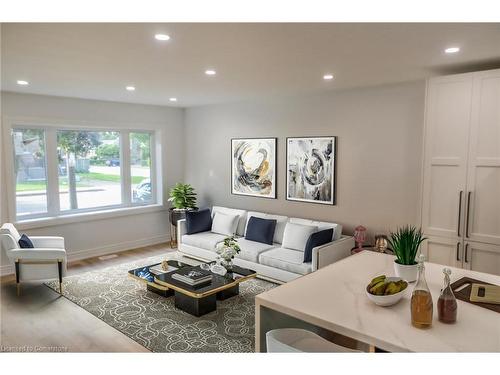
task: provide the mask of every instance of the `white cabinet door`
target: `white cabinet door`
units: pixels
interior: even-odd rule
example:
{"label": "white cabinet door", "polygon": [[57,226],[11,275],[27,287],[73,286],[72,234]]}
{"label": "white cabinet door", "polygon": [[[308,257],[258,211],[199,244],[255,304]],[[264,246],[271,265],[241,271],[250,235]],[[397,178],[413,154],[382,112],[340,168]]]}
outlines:
{"label": "white cabinet door", "polygon": [[475,242],[471,242],[465,241],[465,248],[463,260],[463,268],[492,274],[500,275],[500,245],[487,244]]}
{"label": "white cabinet door", "polygon": [[428,239],[424,241],[421,248],[421,252],[425,255],[427,261],[454,267],[462,267],[462,252],[463,254],[462,242],[458,240],[440,237],[428,237]]}
{"label": "white cabinet door", "polygon": [[470,140],[467,192],[466,200],[468,209],[466,216],[466,230],[465,237],[470,240],[488,243],[500,244],[500,70],[474,73],[474,80]]}
{"label": "white cabinet door", "polygon": [[458,239],[463,235],[463,226],[468,145],[470,122],[473,74],[464,74],[430,79],[427,86],[424,160],[422,224],[424,234]]}

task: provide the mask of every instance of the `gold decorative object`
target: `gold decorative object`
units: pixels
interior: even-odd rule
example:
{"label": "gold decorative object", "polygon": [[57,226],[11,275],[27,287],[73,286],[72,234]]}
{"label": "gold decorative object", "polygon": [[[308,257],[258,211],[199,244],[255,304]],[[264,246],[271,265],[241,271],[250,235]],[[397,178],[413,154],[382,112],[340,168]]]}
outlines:
{"label": "gold decorative object", "polygon": [[168,266],[168,262],[169,261],[165,260],[161,262],[161,267],[163,271],[168,271],[169,265]]}
{"label": "gold decorative object", "polygon": [[375,249],[380,252],[385,252],[387,248],[388,244],[387,237],[386,235],[376,235],[375,238]]}

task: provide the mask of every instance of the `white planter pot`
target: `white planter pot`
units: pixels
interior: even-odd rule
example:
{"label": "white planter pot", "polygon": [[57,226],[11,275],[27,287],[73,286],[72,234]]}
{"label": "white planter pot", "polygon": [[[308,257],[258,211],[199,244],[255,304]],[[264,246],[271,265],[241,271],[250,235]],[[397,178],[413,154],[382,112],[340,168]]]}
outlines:
{"label": "white planter pot", "polygon": [[409,282],[413,282],[416,281],[418,273],[417,264],[413,265],[402,265],[394,261],[394,268],[396,276],[397,276]]}

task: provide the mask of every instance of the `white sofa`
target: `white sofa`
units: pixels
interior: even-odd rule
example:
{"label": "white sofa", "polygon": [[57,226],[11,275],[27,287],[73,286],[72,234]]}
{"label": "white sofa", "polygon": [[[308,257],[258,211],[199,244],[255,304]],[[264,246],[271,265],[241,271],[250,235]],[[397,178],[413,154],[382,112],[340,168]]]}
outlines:
{"label": "white sofa", "polygon": [[[354,245],[353,237],[342,235],[342,226],[338,224],[283,216],[216,206],[212,210],[212,217],[217,212],[239,216],[236,234],[241,251],[234,260],[234,264],[257,271],[259,277],[281,283],[287,282],[314,271],[320,268],[337,261],[350,255],[350,251]],[[312,254],[312,262],[304,263],[304,252],[281,247],[284,231],[287,222],[299,224],[317,226],[319,230],[334,228],[334,233],[332,242],[314,248]],[[186,234],[186,223],[184,219],[178,221],[177,233],[178,249],[185,256],[205,261],[212,261],[217,258],[216,249],[217,244],[223,241],[226,236],[208,231],[190,235]],[[275,219],[277,222],[272,245],[246,240],[244,237],[248,220],[253,216],[268,219]]]}

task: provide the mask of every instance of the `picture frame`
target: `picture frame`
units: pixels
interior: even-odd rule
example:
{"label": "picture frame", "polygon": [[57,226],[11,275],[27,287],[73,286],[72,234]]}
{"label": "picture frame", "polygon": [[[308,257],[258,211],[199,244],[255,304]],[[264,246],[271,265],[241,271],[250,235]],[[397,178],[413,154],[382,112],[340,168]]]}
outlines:
{"label": "picture frame", "polygon": [[286,199],[290,201],[304,202],[328,205],[336,205],[337,136],[310,136],[308,137],[286,137],[286,164],[287,168],[286,181]]}
{"label": "picture frame", "polygon": [[267,137],[265,138],[231,138],[231,193],[235,195],[249,196],[262,198],[273,199],[277,198],[277,137]]}

